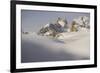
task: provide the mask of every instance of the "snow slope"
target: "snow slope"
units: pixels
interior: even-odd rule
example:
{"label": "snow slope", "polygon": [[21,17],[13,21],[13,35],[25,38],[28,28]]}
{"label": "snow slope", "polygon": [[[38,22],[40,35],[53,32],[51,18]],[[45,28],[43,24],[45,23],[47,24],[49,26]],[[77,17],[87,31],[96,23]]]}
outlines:
{"label": "snow slope", "polygon": [[[41,54],[42,50],[47,51],[43,53],[45,53],[48,52],[52,54],[53,53],[55,53],[55,55],[60,53],[64,53],[69,54],[74,57],[70,57],[70,59],[68,57],[69,61],[71,59],[74,60],[74,59],[77,60],[85,59],[89,59],[90,53],[89,54],[90,48],[90,37],[89,39],[90,35],[88,30],[87,32],[85,31],[82,31],[78,32],[68,32],[60,34],[63,35],[57,39],[49,38],[45,36],[40,36],[35,33],[26,34],[22,34],[22,42],[26,41],[31,43],[36,44],[42,47],[40,49],[41,51],[40,52]],[[68,56],[67,55],[63,55],[67,57],[64,58],[67,59]],[[32,46],[31,49],[32,50],[34,51],[34,49],[32,49]],[[27,45],[28,44],[24,45],[27,46]],[[48,55],[48,54],[49,53],[45,54]],[[25,53],[27,53],[26,51]]]}
{"label": "snow slope", "polygon": [[[65,33],[63,35],[64,38],[62,39],[65,43],[64,47],[68,48],[68,49],[64,49],[66,51],[79,56],[83,56],[83,57],[89,57],[89,54],[91,54],[89,53],[90,49],[89,48],[90,48],[90,38],[89,39],[90,35],[89,35],[89,32],[84,32],[84,31],[81,31],[81,32],[71,32],[71,33]],[[67,35],[69,35],[67,36]],[[60,39],[61,39],[61,38]]]}

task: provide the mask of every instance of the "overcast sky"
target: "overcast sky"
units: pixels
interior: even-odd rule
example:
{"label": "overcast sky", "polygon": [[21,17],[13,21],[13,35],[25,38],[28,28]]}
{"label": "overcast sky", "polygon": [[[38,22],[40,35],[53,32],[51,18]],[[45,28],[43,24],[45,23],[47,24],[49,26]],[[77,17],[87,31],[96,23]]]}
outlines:
{"label": "overcast sky", "polygon": [[85,13],[71,12],[60,12],[48,11],[44,11],[30,10],[21,10],[21,19],[22,31],[25,31],[36,32],[44,25],[50,22],[55,22],[53,21],[57,20],[58,17],[65,18],[66,18],[66,19],[68,22],[70,24],[74,18],[78,18],[80,16],[86,16],[90,18],[90,14],[89,13]]}

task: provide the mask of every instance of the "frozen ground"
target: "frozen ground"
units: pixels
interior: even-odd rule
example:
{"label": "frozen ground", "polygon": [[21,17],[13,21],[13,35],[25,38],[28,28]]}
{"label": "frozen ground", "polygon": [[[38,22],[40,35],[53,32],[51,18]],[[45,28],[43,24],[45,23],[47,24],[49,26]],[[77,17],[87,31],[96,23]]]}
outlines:
{"label": "frozen ground", "polygon": [[22,35],[22,43],[21,56],[22,62],[37,62],[52,61],[63,61],[67,60],[65,61],[70,60],[84,60],[89,59],[90,53],[89,54],[90,48],[90,38],[89,38],[90,36],[89,31],[85,32],[87,31],[83,32],[85,31],[81,31],[79,32],[70,32],[62,33],[62,36],[57,39],[52,39],[45,36],[40,36],[35,33],[23,34]]}

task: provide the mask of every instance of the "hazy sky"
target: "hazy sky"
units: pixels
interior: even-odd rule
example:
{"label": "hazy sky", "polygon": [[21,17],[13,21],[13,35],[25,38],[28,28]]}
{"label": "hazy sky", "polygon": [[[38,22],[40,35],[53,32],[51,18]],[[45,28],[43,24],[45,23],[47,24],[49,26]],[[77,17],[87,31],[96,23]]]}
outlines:
{"label": "hazy sky", "polygon": [[58,17],[65,18],[67,18],[65,19],[69,22],[67,23],[71,23],[71,22],[74,18],[78,18],[80,16],[86,16],[90,18],[90,14],[88,13],[80,13],[76,12],[78,13],[74,12],[61,12],[49,11],[45,11],[31,10],[21,10],[21,19],[22,27],[22,31],[27,31],[36,32],[44,25],[50,22],[55,22],[53,21],[57,20]]}

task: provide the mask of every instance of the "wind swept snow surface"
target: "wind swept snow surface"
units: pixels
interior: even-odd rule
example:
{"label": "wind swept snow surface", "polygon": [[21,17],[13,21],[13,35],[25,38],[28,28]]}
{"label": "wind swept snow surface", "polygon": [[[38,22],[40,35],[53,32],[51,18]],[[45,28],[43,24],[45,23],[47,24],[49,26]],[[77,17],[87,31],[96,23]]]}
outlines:
{"label": "wind swept snow surface", "polygon": [[90,36],[89,31],[85,32],[83,31],[79,31],[81,32],[67,32],[60,34],[63,35],[58,38],[59,39],[49,38],[45,36],[40,36],[35,33],[23,34],[22,35],[22,39],[21,46],[22,44],[21,51],[21,56],[22,62],[38,62],[53,61],[60,61],[75,60],[84,60],[89,59],[90,54],[89,50],[90,52]]}

